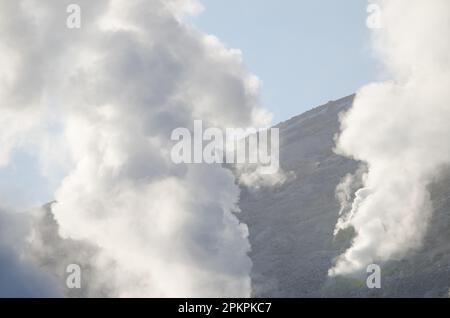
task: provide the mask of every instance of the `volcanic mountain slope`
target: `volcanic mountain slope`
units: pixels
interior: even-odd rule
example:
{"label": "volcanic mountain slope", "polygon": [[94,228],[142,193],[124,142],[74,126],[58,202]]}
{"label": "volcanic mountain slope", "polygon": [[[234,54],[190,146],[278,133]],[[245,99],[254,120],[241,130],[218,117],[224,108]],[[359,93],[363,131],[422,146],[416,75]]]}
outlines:
{"label": "volcanic mountain slope", "polygon": [[354,99],[353,95],[316,108],[276,126],[280,129],[280,164],[283,170],[289,173],[287,181],[276,187],[262,187],[256,190],[242,186],[240,205],[242,211],[238,216],[249,228],[249,238],[252,248],[250,255],[253,262],[252,279],[253,297],[399,297],[405,296],[418,297],[447,297],[449,293],[450,232],[450,173],[448,169],[442,171],[440,180],[430,186],[434,209],[433,217],[423,247],[415,253],[401,260],[380,264],[382,271],[382,288],[369,290],[366,286],[366,273],[350,277],[329,278],[326,273],[332,265],[333,259],[349,246],[353,233],[348,232],[333,238],[333,232],[338,216],[340,206],[335,194],[336,187],[344,176],[357,170],[361,164],[333,153],[334,137],[339,131],[339,114],[349,109]]}

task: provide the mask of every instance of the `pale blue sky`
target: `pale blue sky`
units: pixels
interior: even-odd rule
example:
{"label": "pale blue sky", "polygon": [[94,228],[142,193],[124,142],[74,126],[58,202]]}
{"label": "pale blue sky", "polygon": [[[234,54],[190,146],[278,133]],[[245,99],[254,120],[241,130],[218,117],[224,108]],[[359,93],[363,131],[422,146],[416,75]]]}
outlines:
{"label": "pale blue sky", "polygon": [[263,105],[274,113],[276,122],[287,119],[328,101],[340,98],[355,92],[361,86],[375,80],[376,68],[370,49],[370,31],[366,26],[367,15],[366,10],[368,2],[364,0],[347,0],[343,1],[329,0],[201,0],[205,8],[204,12],[193,20],[194,24],[203,31],[217,36],[230,47],[239,49],[243,52],[244,60],[249,69],[264,82],[261,93]]}

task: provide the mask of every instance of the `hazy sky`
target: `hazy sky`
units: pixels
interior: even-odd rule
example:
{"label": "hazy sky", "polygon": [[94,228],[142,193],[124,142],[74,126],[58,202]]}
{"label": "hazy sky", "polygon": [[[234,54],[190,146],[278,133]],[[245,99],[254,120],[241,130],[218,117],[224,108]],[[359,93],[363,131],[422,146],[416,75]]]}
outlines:
{"label": "hazy sky", "polygon": [[262,98],[264,105],[275,114],[275,122],[287,119],[313,107],[351,94],[363,85],[375,79],[375,65],[369,47],[369,30],[366,26],[367,15],[366,10],[368,2],[363,0],[348,0],[344,1],[326,0],[307,1],[303,0],[285,0],[281,1],[269,0],[229,0],[225,1],[209,0],[201,0],[205,8],[204,12],[192,21],[204,31],[217,36],[230,47],[242,50],[245,62],[251,71],[263,81]]}

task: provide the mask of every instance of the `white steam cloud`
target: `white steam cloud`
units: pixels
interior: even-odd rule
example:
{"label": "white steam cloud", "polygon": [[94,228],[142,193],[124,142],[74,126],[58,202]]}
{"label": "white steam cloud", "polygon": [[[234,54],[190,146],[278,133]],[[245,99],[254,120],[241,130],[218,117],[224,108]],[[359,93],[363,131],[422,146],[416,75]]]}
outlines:
{"label": "white steam cloud", "polygon": [[352,208],[338,223],[338,227],[352,226],[356,233],[351,247],[339,258],[328,274],[333,275],[347,274],[361,270],[371,263],[404,257],[408,253],[419,247],[426,231],[432,209],[427,188],[440,166],[450,163],[450,36],[450,2],[446,0],[382,0],[374,2],[381,6],[382,28],[374,32],[374,44],[377,55],[392,76],[392,81],[371,84],[358,91],[353,107],[342,120],[342,131],[337,143],[337,151],[367,164],[369,170],[363,179],[363,188],[357,192]]}
{"label": "white steam cloud", "polygon": [[62,237],[87,242],[99,249],[99,256],[90,262],[103,277],[95,279],[107,285],[110,296],[185,297],[250,296],[250,262],[247,226],[240,224],[233,213],[238,211],[239,189],[231,172],[218,165],[176,165],[170,160],[171,131],[178,127],[192,127],[194,119],[202,119],[205,126],[224,127],[268,127],[271,117],[258,106],[258,80],[243,67],[239,52],[226,49],[215,37],[205,35],[182,22],[183,16],[198,12],[201,7],[195,0],[77,0],[82,10],[82,29],[66,29],[66,7],[74,1],[28,0],[14,1],[0,0],[0,144],[0,165],[8,167],[12,154],[20,149],[32,154],[40,163],[41,173],[51,180],[64,176],[62,183],[57,189],[53,211]]}

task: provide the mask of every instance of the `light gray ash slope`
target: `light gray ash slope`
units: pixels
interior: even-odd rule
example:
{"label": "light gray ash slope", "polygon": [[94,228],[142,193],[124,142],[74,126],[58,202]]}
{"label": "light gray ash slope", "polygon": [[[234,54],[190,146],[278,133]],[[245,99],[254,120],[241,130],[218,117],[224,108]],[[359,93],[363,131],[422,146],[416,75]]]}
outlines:
{"label": "light gray ash slope", "polygon": [[352,95],[317,108],[277,125],[280,129],[280,163],[283,170],[293,172],[295,176],[280,186],[273,188],[264,188],[253,190],[243,187],[240,202],[241,212],[238,216],[249,228],[252,251],[250,255],[253,262],[252,279],[253,297],[361,297],[372,296],[395,297],[407,296],[418,297],[447,297],[449,292],[450,236],[450,173],[442,172],[443,178],[430,187],[435,210],[424,246],[420,251],[400,261],[393,261],[382,265],[382,288],[378,290],[367,290],[364,276],[349,278],[328,279],[327,272],[332,264],[333,259],[350,244],[351,234],[337,240],[333,240],[333,230],[338,216],[339,204],[335,197],[335,188],[346,174],[355,172],[359,165],[357,162],[337,155],[333,152],[334,137],[339,131],[338,114],[350,108],[354,97]]}

